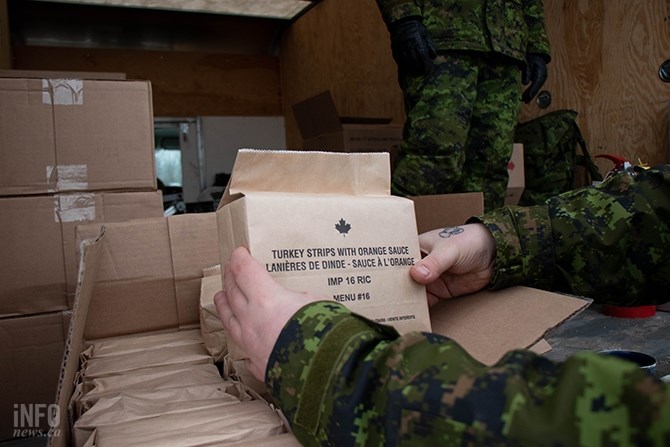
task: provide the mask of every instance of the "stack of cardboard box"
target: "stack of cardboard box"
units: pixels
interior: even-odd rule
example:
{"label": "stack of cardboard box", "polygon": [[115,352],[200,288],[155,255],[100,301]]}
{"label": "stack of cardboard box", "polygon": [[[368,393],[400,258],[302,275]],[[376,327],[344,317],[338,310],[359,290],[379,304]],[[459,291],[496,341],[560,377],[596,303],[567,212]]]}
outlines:
{"label": "stack of cardboard box", "polygon": [[53,403],[77,278],[77,247],[75,243],[75,227],[81,223],[125,221],[129,219],[163,216],[161,192],[156,189],[151,85],[144,81],[56,78],[43,74],[35,77],[0,77],[0,246],[4,249],[0,261],[0,352],[4,361],[0,370],[0,440],[34,435],[46,427],[45,407]]}

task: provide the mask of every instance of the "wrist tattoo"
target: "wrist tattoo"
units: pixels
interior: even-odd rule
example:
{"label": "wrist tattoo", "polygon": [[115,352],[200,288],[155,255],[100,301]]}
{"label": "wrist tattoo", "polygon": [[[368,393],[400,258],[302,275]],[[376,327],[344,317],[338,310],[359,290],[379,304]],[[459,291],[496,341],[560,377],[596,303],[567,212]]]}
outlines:
{"label": "wrist tattoo", "polygon": [[440,231],[439,236],[442,238],[448,238],[454,235],[456,235],[460,234],[464,232],[463,228],[459,226],[455,227],[446,227]]}

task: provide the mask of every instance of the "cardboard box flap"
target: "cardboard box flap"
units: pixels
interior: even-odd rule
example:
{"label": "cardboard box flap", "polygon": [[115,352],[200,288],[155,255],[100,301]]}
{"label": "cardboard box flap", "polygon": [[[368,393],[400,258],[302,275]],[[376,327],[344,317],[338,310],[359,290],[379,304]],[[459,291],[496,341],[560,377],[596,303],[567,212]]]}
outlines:
{"label": "cardboard box flap", "polygon": [[[97,266],[102,249],[102,241],[104,237],[104,227],[97,238],[87,240],[82,242],[79,274],[77,291],[73,307],[73,316],[71,320],[57,390],[56,401],[60,409],[66,409],[74,389],[74,380],[79,368],[79,355],[83,348],[85,327],[97,270]],[[59,411],[58,432],[60,436],[49,436],[49,445],[64,446],[69,444],[70,426],[67,411]]]}
{"label": "cardboard box flap", "polygon": [[[219,263],[216,220],[215,213],[200,213],[177,216],[141,219],[124,222],[105,224],[105,249],[101,257],[92,300],[93,304],[87,318],[85,338],[94,339],[144,332],[193,327],[199,324],[198,299],[203,268]],[[77,226],[77,237],[79,241],[93,237],[100,229],[100,223]]]}
{"label": "cardboard box flap", "polygon": [[389,124],[393,119],[389,117],[369,117],[347,116],[340,116],[338,112],[330,91],[325,91],[293,105],[293,112],[300,131],[302,136],[306,140],[324,134],[339,132],[343,129],[343,125],[356,124],[371,125],[369,124],[380,125]]}
{"label": "cardboard box flap", "polygon": [[327,152],[239,149],[229,181],[219,205],[219,209],[236,199],[239,195],[254,192],[275,192],[309,194],[320,194],[367,195],[386,196],[390,195],[390,162],[388,153],[337,153]]}
{"label": "cardboard box flap", "polygon": [[311,138],[317,135],[327,133],[336,132],[342,129],[342,124],[339,117],[332,97],[329,91],[325,91],[321,93],[293,105],[293,111],[302,136],[305,139]]}
{"label": "cardboard box flap", "polygon": [[[166,218],[150,218],[105,225],[104,249],[98,261],[96,277],[84,335],[87,340],[179,327],[171,248]],[[100,223],[77,226],[77,240],[83,240],[91,237],[102,228]]]}
{"label": "cardboard box flap", "polygon": [[494,291],[483,291],[467,296],[441,301],[431,309],[431,323],[433,332],[449,337],[457,342],[476,359],[487,365],[492,365],[510,350],[528,348],[543,338],[547,332],[586,308],[593,300],[576,297],[520,286]]}
{"label": "cardboard box flap", "polygon": [[168,218],[168,227],[172,249],[172,264],[174,276],[178,315],[181,329],[190,325],[198,326],[200,320],[199,307],[199,298],[203,268],[219,262],[219,253],[216,214],[212,213],[202,213],[178,215]]}

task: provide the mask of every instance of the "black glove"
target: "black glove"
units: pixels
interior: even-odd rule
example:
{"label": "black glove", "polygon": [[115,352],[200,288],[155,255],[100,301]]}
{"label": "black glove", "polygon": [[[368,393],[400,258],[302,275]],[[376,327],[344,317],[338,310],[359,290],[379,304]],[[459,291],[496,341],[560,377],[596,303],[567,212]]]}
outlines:
{"label": "black glove", "polygon": [[408,18],[392,23],[389,29],[391,37],[391,45],[393,57],[397,64],[401,73],[417,76],[421,76],[430,73],[433,67],[433,60],[437,54],[429,34],[419,18]]}
{"label": "black glove", "polygon": [[522,99],[524,103],[529,103],[537,94],[547,79],[547,61],[545,56],[541,54],[531,53],[526,56],[526,65],[523,71],[522,82],[525,85],[529,83],[531,85],[522,93]]}

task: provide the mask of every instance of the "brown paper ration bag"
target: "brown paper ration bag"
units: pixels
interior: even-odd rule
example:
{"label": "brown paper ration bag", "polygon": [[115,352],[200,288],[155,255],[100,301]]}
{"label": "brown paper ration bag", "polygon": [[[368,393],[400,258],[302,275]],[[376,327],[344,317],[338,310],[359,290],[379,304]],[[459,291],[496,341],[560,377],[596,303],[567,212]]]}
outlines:
{"label": "brown paper ration bag", "polygon": [[[217,221],[222,264],[227,261],[235,247],[244,246],[281,283],[290,289],[313,292],[348,306],[351,310],[381,323],[390,324],[403,333],[413,330],[430,331],[430,323],[424,287],[414,282],[409,275],[409,268],[421,257],[412,200],[390,195],[389,153],[338,153],[291,151],[272,151],[244,149],[238,152],[229,183],[217,211]],[[229,355],[233,358],[243,358],[244,354],[229,339]]]}
{"label": "brown paper ration bag", "polygon": [[87,380],[82,386],[81,395],[78,399],[83,411],[87,410],[101,398],[118,393],[148,389],[161,390],[184,386],[210,384],[219,384],[222,379],[216,366],[212,363],[204,364],[190,364],[168,365],[146,368],[128,372],[121,375],[114,375]]}
{"label": "brown paper ration bag", "polygon": [[196,409],[208,408],[225,403],[232,405],[239,404],[240,400],[233,394],[226,393],[226,385],[236,385],[232,382],[226,383],[222,381],[220,383],[202,384],[181,387],[161,390],[151,390],[123,392],[100,399],[92,408],[77,419],[74,425],[74,437],[76,446],[81,447],[89,437],[95,428],[126,422],[151,418],[163,414],[183,413]]}
{"label": "brown paper ration bag", "polygon": [[284,433],[286,429],[281,418],[267,403],[260,401],[250,401],[232,405],[226,404],[174,414],[163,414],[152,418],[119,423],[114,425],[98,427],[96,431],[96,445],[100,447],[126,447],[131,445],[151,447],[222,445],[236,441],[261,439]]}

